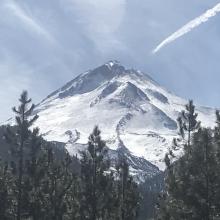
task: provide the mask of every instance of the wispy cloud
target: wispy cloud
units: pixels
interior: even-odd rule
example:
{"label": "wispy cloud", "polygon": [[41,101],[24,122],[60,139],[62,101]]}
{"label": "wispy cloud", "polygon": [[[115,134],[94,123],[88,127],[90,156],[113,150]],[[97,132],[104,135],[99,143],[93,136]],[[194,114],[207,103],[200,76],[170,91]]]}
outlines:
{"label": "wispy cloud", "polygon": [[179,38],[193,30],[195,28],[199,26],[203,23],[207,22],[210,18],[216,16],[220,11],[220,3],[219,3],[213,8],[208,10],[200,16],[196,18],[191,21],[175,32],[159,44],[153,51],[154,54],[161,50],[162,48]]}
{"label": "wispy cloud", "polygon": [[55,41],[52,35],[40,24],[37,20],[33,18],[33,16],[28,14],[25,10],[16,3],[15,2],[11,0],[12,1],[6,1],[4,5],[5,7],[6,8],[12,12],[14,16],[15,16],[20,19],[23,23],[23,24],[27,26],[28,30],[34,31],[34,32],[39,34],[40,35],[44,37],[51,42],[53,42]]}
{"label": "wispy cloud", "polygon": [[116,33],[122,23],[124,18],[126,7],[126,0],[112,0],[108,1],[98,0],[64,0],[64,7],[67,7],[72,10],[78,24],[80,24],[80,27],[87,37],[91,39],[91,40],[100,52],[106,53],[106,51],[111,51],[115,48],[121,48],[125,45],[117,38]]}

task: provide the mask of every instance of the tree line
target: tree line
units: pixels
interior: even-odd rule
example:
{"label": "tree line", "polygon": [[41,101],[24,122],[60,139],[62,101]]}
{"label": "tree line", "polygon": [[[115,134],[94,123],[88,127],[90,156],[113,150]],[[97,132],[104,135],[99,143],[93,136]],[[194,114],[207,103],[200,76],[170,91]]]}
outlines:
{"label": "tree line", "polygon": [[122,154],[118,155],[117,161],[112,165],[106,144],[101,138],[101,133],[97,125],[88,139],[87,150],[80,152],[80,159],[71,156],[65,151],[57,153],[54,145],[45,141],[41,136],[38,128],[33,128],[33,124],[39,117],[33,114],[35,107],[29,98],[27,92],[23,92],[19,100],[20,104],[17,108],[13,108],[15,115],[15,127],[8,126],[5,130],[4,139],[9,145],[10,158],[6,160],[0,160],[0,220],[7,220],[128,220],[143,219],[168,220],[220,220],[220,112],[216,111],[216,125],[213,129],[201,127],[193,101],[189,101],[177,120],[179,127],[179,137],[175,138],[169,151],[165,157],[166,169],[164,173],[138,185],[130,174],[127,160]]}
{"label": "tree line", "polygon": [[33,114],[35,105],[31,104],[32,100],[28,98],[28,94],[25,90],[21,95],[19,100],[20,104],[17,108],[12,108],[15,115],[15,125],[7,127],[4,137],[6,142],[10,144],[10,155],[12,159],[9,161],[0,160],[0,219],[3,220],[132,220],[137,219],[140,202],[140,194],[138,186],[130,174],[128,164],[124,155],[119,155],[116,163],[112,164],[108,155],[108,149],[105,143],[101,138],[100,131],[97,125],[94,129],[88,140],[88,146],[86,150],[81,152],[79,163],[79,168],[75,166],[77,158],[71,157],[66,151],[61,159],[55,152],[53,147],[41,137],[40,132],[38,128],[33,128],[34,123],[39,117]]}

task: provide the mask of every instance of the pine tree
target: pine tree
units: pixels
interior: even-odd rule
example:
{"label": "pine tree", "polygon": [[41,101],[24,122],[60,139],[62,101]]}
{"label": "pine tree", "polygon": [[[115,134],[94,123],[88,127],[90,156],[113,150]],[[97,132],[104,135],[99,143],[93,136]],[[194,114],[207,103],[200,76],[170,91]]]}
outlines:
{"label": "pine tree", "polygon": [[197,120],[198,115],[199,114],[195,113],[195,107],[192,100],[189,100],[188,104],[186,104],[185,108],[186,109],[182,111],[180,115],[177,119],[177,122],[179,130],[179,137],[173,139],[173,143],[172,146],[167,155],[168,155],[170,159],[172,158],[176,158],[175,150],[176,151],[182,150],[183,146],[186,154],[186,151],[190,152],[191,148],[191,138],[194,132],[195,133],[200,128],[201,122]]}
{"label": "pine tree", "polygon": [[74,182],[73,182],[71,187],[66,197],[67,211],[64,219],[69,220],[80,220],[81,218],[80,213],[80,209],[81,191],[81,187],[80,182],[81,184],[80,177],[78,176],[76,176]]}
{"label": "pine tree", "polygon": [[216,172],[217,165],[215,155],[215,146],[213,145],[212,132],[207,129],[201,129],[196,133],[194,135],[192,141],[192,149],[191,154],[185,155],[174,165],[174,176],[175,184],[173,185],[170,184],[168,189],[169,197],[173,199],[176,203],[174,204],[179,204],[179,211],[176,206],[174,210],[179,214],[178,219],[200,219],[209,220],[215,217],[215,213],[216,207],[215,200],[216,192],[215,194],[216,183],[219,187],[219,183],[216,181],[218,176]]}
{"label": "pine tree", "polygon": [[[43,191],[46,196],[44,203],[46,220],[51,220],[49,219],[57,220],[64,219],[64,216],[67,220],[69,213],[68,212],[70,208],[68,199],[73,195],[70,194],[74,192],[72,188],[75,180],[75,175],[71,168],[72,159],[67,152],[65,159],[60,162],[56,160],[52,149],[47,149],[47,155],[46,166],[45,168],[47,172],[45,178],[43,187]],[[73,211],[69,214],[73,214]]]}
{"label": "pine tree", "polygon": [[46,173],[46,171],[44,165],[44,157],[43,152],[42,139],[39,134],[39,129],[37,128],[36,127],[30,135],[30,143],[29,141],[30,148],[26,159],[25,162],[26,177],[24,182],[26,194],[27,194],[29,206],[29,214],[32,218],[34,220],[38,220],[42,219],[44,207],[43,208],[42,198],[45,196],[42,191],[42,186]]}
{"label": "pine tree", "polygon": [[25,90],[21,95],[20,100],[19,98],[20,104],[18,108],[14,107],[13,110],[16,115],[15,120],[15,128],[10,130],[9,126],[7,130],[6,139],[14,146],[13,151],[15,159],[16,160],[17,158],[17,164],[13,164],[16,165],[17,173],[17,178],[16,182],[17,188],[17,203],[16,218],[17,220],[21,220],[22,216],[24,210],[22,209],[25,207],[23,198],[24,190],[23,188],[24,184],[24,163],[25,149],[28,145],[28,141],[30,136],[30,128],[36,120],[38,117],[37,115],[33,116],[32,115],[35,106],[32,104],[30,108],[29,106],[32,100],[28,98],[28,94]]}
{"label": "pine tree", "polygon": [[[172,147],[166,155],[164,160],[166,165],[165,190],[161,195],[159,204],[162,206],[158,215],[158,219],[162,219],[161,216],[164,216],[164,218],[179,218],[183,215],[184,216],[188,214],[183,214],[183,212],[187,212],[183,206],[183,203],[181,199],[179,199],[183,193],[179,188],[180,183],[177,175],[182,175],[182,179],[183,178],[187,179],[187,172],[178,172],[179,166],[182,170],[186,169],[187,162],[186,158],[190,155],[192,147],[191,144],[191,138],[194,133],[200,128],[200,123],[197,119],[198,115],[195,111],[195,107],[192,100],[189,100],[188,104],[185,106],[185,110],[183,110],[177,120],[179,131],[179,137],[173,139],[173,143]],[[178,158],[175,153],[175,151],[183,150],[185,156],[181,158]],[[178,160],[178,162],[173,161],[173,159]],[[165,199],[165,201],[162,200]]]}
{"label": "pine tree", "polygon": [[163,196],[164,200],[160,200],[159,207],[159,211],[157,219],[176,219],[209,220],[218,219],[220,214],[219,210],[220,206],[219,201],[219,191],[220,183],[216,143],[218,131],[218,128],[215,129],[215,138],[213,138],[213,131],[206,128],[198,128],[200,129],[191,136],[190,145],[190,151],[185,147],[183,156],[176,161],[172,163],[171,162],[168,155],[166,157],[167,170],[166,187],[166,191]]}
{"label": "pine tree", "polygon": [[103,219],[103,216],[105,216],[106,210],[105,211],[106,204],[105,191],[107,184],[108,179],[107,177],[110,165],[107,156],[108,151],[104,141],[102,141],[100,134],[101,133],[97,126],[96,126],[93,131],[89,138],[88,147],[86,151],[82,152],[81,167],[81,177],[83,186],[82,187],[81,213],[81,219],[87,220],[85,219],[94,220]]}
{"label": "pine tree", "polygon": [[14,186],[13,183],[14,181],[13,176],[9,167],[7,163],[2,163],[4,162],[0,161],[0,219],[5,220],[9,220],[13,218],[13,216],[12,214],[14,210],[13,209],[13,196],[12,191]]}
{"label": "pine tree", "polygon": [[120,202],[118,198],[118,183],[116,179],[115,173],[116,172],[111,170],[109,174],[109,175],[105,176],[107,177],[107,183],[104,194],[105,196],[105,203],[104,201],[105,207],[104,205],[105,214],[103,217],[103,219],[113,220],[117,220],[119,219],[119,215],[118,210],[120,205],[119,202]]}
{"label": "pine tree", "polygon": [[217,205],[216,206],[216,211],[220,213],[220,202],[219,204],[220,198],[220,112],[218,111],[216,111],[216,125],[214,131],[214,141],[216,148],[216,157],[217,167],[215,169],[217,174],[217,178],[216,182],[219,184],[216,184],[215,191],[215,201]]}
{"label": "pine tree", "polygon": [[137,185],[132,178],[129,173],[129,166],[125,157],[123,156],[119,156],[119,160],[116,168],[117,172],[118,190],[118,197],[119,219],[122,220],[133,220],[137,218],[138,212],[139,207],[140,197]]}
{"label": "pine tree", "polygon": [[186,200],[187,204],[191,207],[193,207],[195,219],[204,219],[209,220],[213,219],[219,215],[220,213],[215,213],[217,208],[215,201],[216,193],[216,189],[220,187],[220,182],[218,182],[218,174],[216,171],[217,167],[218,167],[216,159],[216,151],[215,147],[213,143],[212,132],[208,129],[202,129],[194,135],[193,142],[193,146],[194,146],[191,158],[188,166],[190,173],[190,189],[188,197]]}
{"label": "pine tree", "polygon": [[186,107],[186,110],[181,112],[181,114],[179,118],[177,119],[179,126],[180,135],[181,135],[184,140],[187,133],[187,139],[186,143],[188,148],[190,148],[191,142],[192,133],[197,131],[200,127],[201,122],[197,121],[198,114],[196,113],[195,112],[195,107],[192,100],[190,100],[188,104],[184,107]]}
{"label": "pine tree", "polygon": [[153,219],[154,216],[155,218],[156,208],[155,210],[155,205],[159,206],[158,199],[159,196],[162,196],[161,192],[162,193],[164,189],[164,173],[162,172],[158,174],[151,178],[147,178],[144,182],[139,184],[140,193],[143,199],[141,200],[141,204],[139,212],[139,218],[144,220],[145,219]]}

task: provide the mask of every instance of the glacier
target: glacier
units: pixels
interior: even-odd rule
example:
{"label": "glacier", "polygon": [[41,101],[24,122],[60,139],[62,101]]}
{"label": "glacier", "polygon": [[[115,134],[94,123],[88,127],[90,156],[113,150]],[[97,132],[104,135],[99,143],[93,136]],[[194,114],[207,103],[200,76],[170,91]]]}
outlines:
{"label": "glacier", "polygon": [[[161,86],[148,75],[138,70],[132,69],[127,69],[117,61],[110,61],[101,66],[81,74],[71,81],[45,98],[42,102],[38,104],[35,111],[40,116],[36,124],[40,129],[44,138],[49,141],[54,141],[66,143],[66,149],[73,155],[78,155],[81,150],[85,149],[88,137],[95,125],[98,125],[102,132],[102,136],[110,150],[113,159],[118,151],[122,151],[130,161],[132,171],[143,176],[146,170],[150,171],[151,176],[165,169],[164,157],[171,146],[172,141],[178,134],[178,128],[176,120],[181,111],[184,110],[187,100],[177,96]],[[213,127],[215,123],[215,109],[196,105],[198,117],[204,127]]]}

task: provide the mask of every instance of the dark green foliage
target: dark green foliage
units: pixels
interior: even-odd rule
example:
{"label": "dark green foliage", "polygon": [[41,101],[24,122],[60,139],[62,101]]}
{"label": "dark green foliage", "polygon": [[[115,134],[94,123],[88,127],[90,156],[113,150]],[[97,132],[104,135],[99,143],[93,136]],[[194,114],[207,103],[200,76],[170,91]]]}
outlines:
{"label": "dark green foliage", "polygon": [[93,132],[89,137],[88,148],[82,153],[81,162],[69,155],[64,149],[61,143],[48,143],[40,136],[39,129],[32,126],[39,116],[33,116],[34,105],[29,106],[32,99],[28,99],[27,92],[23,92],[20,99],[20,106],[12,109],[16,115],[14,127],[0,127],[0,152],[6,162],[0,162],[0,219],[3,220],[100,220],[133,220],[137,218],[137,213],[140,199],[138,187],[129,173],[129,168],[126,160],[120,160],[117,167],[110,163],[108,156],[108,149],[103,141],[102,141],[98,127],[94,128]]}
{"label": "dark green foliage", "polygon": [[137,219],[142,220],[153,219],[153,218],[155,215],[155,207],[158,202],[158,196],[160,196],[160,194],[164,189],[164,173],[162,172],[156,176],[152,178],[147,179],[144,183],[142,183],[139,185],[140,193],[141,194],[143,199],[142,200],[140,205],[139,218]]}
{"label": "dark green foliage", "polygon": [[188,140],[187,144],[190,145],[191,137],[191,133],[196,130],[200,127],[200,122],[197,121],[197,117],[198,115],[199,114],[195,113],[195,107],[192,100],[190,100],[188,104],[186,106],[186,110],[184,111],[182,111],[181,115],[178,119],[180,131],[180,135],[184,138],[186,133],[188,134]]}
{"label": "dark green foliage", "polygon": [[29,145],[30,132],[30,128],[39,116],[31,116],[34,109],[34,105],[32,104],[29,108],[30,102],[31,104],[31,99],[28,98],[28,94],[25,90],[21,95],[20,100],[19,98],[20,104],[18,108],[14,107],[13,110],[16,115],[15,119],[16,125],[14,130],[12,130],[8,126],[6,137],[7,141],[11,144],[13,148],[11,149],[13,155],[17,161],[16,161],[12,164],[13,168],[17,175],[16,183],[17,191],[17,199],[16,201],[17,205],[16,218],[17,220],[21,220],[22,215],[26,216],[26,205],[28,204],[24,204],[27,202],[26,194],[24,191],[24,172],[25,174],[24,167],[24,148],[25,148],[31,145]]}
{"label": "dark green foliage", "polygon": [[84,152],[82,152],[81,167],[81,177],[83,185],[82,190],[82,197],[83,213],[84,219],[92,219],[90,220],[102,219],[106,212],[107,212],[106,207],[107,202],[105,197],[105,193],[108,183],[108,177],[107,172],[110,168],[110,164],[107,157],[107,148],[104,141],[101,140],[100,134],[100,130],[96,127],[95,127],[92,134],[90,135],[88,145],[88,149]]}
{"label": "dark green foliage", "polygon": [[39,131],[38,129],[34,129],[30,136],[30,147],[28,156],[25,161],[25,169],[26,173],[25,178],[25,188],[27,192],[28,206],[29,212],[33,218],[33,220],[35,220],[39,219],[42,215],[42,204],[41,199],[43,195],[41,191],[42,187],[42,182],[44,178],[45,172],[43,165],[43,158],[41,150],[42,141],[40,137],[39,136]]}
{"label": "dark green foliage", "polygon": [[0,161],[0,219],[5,220],[7,220],[12,219],[13,215],[11,214],[14,212],[13,197],[12,190],[13,192],[14,186],[14,181],[13,176],[9,167],[7,163],[2,163],[4,162]]}
{"label": "dark green foliage", "polygon": [[96,220],[98,219],[102,220],[106,219],[111,220],[132,220],[137,219],[137,215],[139,206],[140,198],[138,187],[129,173],[129,168],[125,158],[120,157],[116,167],[116,172],[110,171],[110,162],[107,156],[107,148],[105,144],[106,143],[101,140],[99,128],[96,126],[93,132],[89,138],[89,142],[87,151],[82,152],[81,167],[82,194],[81,201],[81,213],[82,219]]}
{"label": "dark green foliage", "polygon": [[72,188],[76,177],[74,173],[70,168],[72,161],[69,155],[67,153],[65,158],[62,162],[57,162],[52,150],[50,148],[47,152],[47,156],[45,162],[45,168],[46,174],[42,184],[42,191],[44,194],[43,204],[45,211],[44,218],[49,220],[50,219],[58,220],[63,218],[72,210],[68,203],[68,199],[72,192]]}
{"label": "dark green foliage", "polygon": [[188,135],[188,139],[184,149],[183,155],[175,162],[171,162],[170,155],[167,155],[165,159],[167,165],[166,176],[166,191],[161,195],[158,206],[159,211],[157,215],[158,220],[168,219],[169,220],[181,219],[194,220],[208,220],[219,219],[220,213],[219,192],[220,185],[219,170],[219,142],[220,138],[219,134],[219,113],[217,113],[217,125],[214,131],[207,128],[200,128],[198,123],[193,119],[192,128],[187,130],[184,124],[183,134],[186,130],[188,132],[193,132],[193,134]]}
{"label": "dark green foliage", "polygon": [[129,167],[125,157],[121,156],[119,156],[119,159],[117,167],[116,165],[117,174],[117,178],[118,182],[117,186],[118,190],[118,197],[119,219],[122,220],[130,220],[137,219],[140,199],[140,195],[139,193],[137,184],[133,181],[133,179],[129,174]]}
{"label": "dark green foliage", "polygon": [[[178,149],[182,146],[178,146],[183,144],[181,143],[184,143],[184,148],[187,148],[184,150],[189,150],[190,152],[191,146],[190,148],[191,142],[191,138],[193,133],[197,131],[200,127],[201,123],[198,121],[197,120],[198,115],[199,114],[195,113],[195,107],[192,100],[190,100],[188,104],[185,107],[186,109],[182,111],[180,115],[177,120],[179,129],[179,133],[180,137],[173,140],[173,147],[172,145],[173,150],[180,150]],[[170,156],[175,157],[175,154],[171,151],[169,152]]]}

